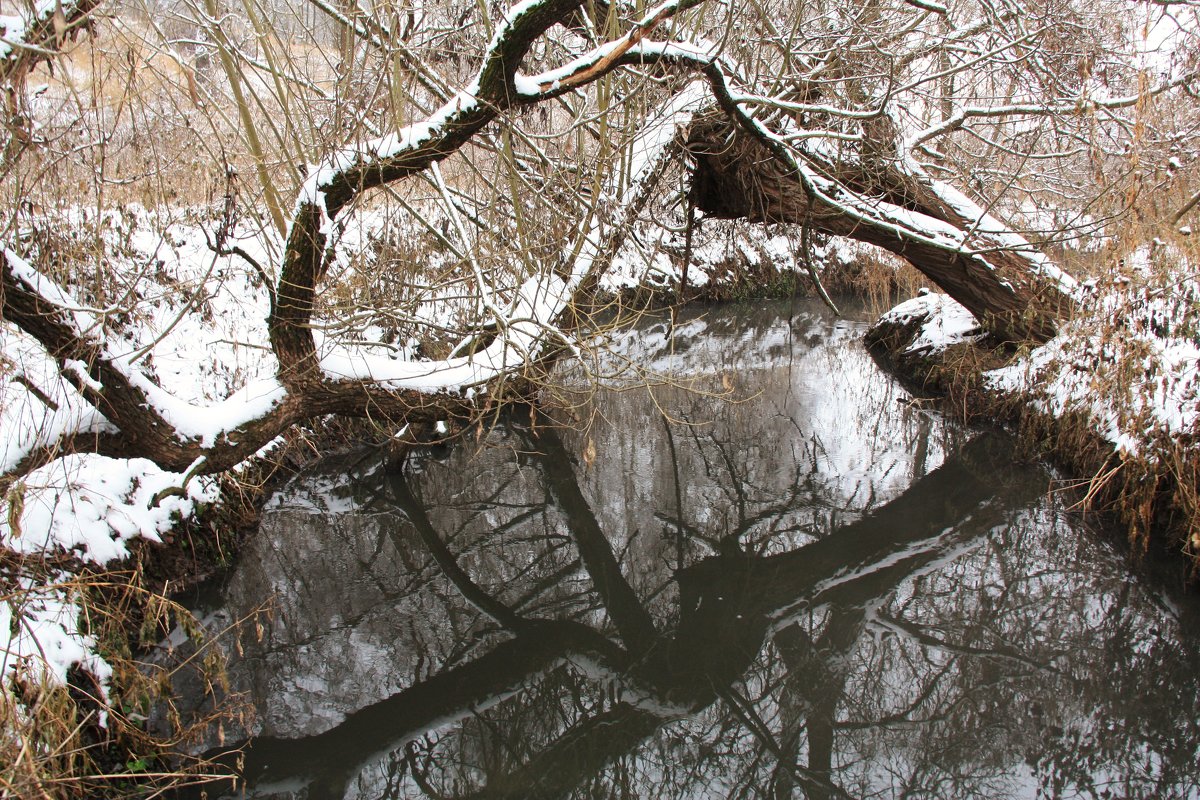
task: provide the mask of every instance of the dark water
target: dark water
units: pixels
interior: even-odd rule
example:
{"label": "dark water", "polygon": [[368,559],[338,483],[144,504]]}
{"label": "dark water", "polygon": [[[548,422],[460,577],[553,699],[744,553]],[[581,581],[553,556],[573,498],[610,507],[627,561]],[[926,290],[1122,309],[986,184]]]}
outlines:
{"label": "dark water", "polygon": [[1002,436],[960,429],[912,401],[860,348],[861,323],[833,320],[817,305],[710,309],[677,321],[651,320],[621,345],[628,365],[669,377],[648,390],[630,376],[615,390],[560,394],[559,426],[523,410],[462,445],[413,453],[403,462],[369,451],[330,460],[281,491],[206,619],[215,629],[270,602],[270,613],[243,628],[230,679],[258,711],[245,732],[224,728],[228,744],[247,732],[257,737],[245,754],[246,796],[280,798],[488,797],[721,798],[1200,797],[1200,665],[1195,606],[1141,585],[1099,535],[1066,509],[1045,471],[1015,462]]}

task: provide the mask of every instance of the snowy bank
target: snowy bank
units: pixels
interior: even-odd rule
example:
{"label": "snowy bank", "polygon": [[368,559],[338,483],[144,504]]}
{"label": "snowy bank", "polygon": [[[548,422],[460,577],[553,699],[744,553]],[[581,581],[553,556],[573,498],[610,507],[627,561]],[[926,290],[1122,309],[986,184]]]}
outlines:
{"label": "snowy bank", "polygon": [[[1089,499],[1106,498],[1128,525],[1132,537],[1144,543],[1151,527],[1165,522],[1179,531],[1189,552],[1200,552],[1200,519],[1197,515],[1195,478],[1200,453],[1195,446],[1200,427],[1200,280],[1188,273],[1185,261],[1175,254],[1172,268],[1149,269],[1145,258],[1126,260],[1136,265],[1119,279],[1093,286],[1089,298],[1073,318],[1064,322],[1057,337],[994,368],[994,354],[961,359],[962,346],[982,341],[977,325],[965,309],[945,295],[928,294],[903,303],[884,315],[873,327],[868,338],[887,353],[907,376],[952,396],[969,386],[970,397],[955,397],[955,405],[973,413],[1018,419],[1052,448],[1054,457],[1089,481]],[[1096,446],[1082,447],[1081,433],[1089,435]],[[955,373],[976,371],[974,378]]]}
{"label": "snowy bank", "polygon": [[[0,508],[0,542],[11,551],[33,556],[69,554],[100,567],[129,556],[127,545],[134,537],[155,541],[204,503],[216,500],[216,482],[168,472],[143,459],[113,459],[91,454],[72,454],[33,471],[11,487]],[[5,601],[0,607],[0,692],[11,690],[10,673],[37,682],[64,683],[69,669],[80,665],[105,684],[112,670],[95,651],[95,641],[81,624],[82,610],[68,574],[59,570],[49,580],[20,576],[4,591]]]}
{"label": "snowy bank", "polygon": [[1089,309],[1063,327],[1062,334],[1015,363],[986,375],[987,387],[996,392],[1027,396],[1039,410],[1054,417],[1080,413],[1089,420],[1094,431],[1113,445],[1118,454],[1155,457],[1156,442],[1194,442],[1200,417],[1200,304],[1200,285],[1194,276],[1181,276],[1169,286],[1156,282],[1125,282],[1100,291]]}
{"label": "snowy bank", "polygon": [[875,327],[893,327],[910,332],[899,354],[905,357],[923,357],[939,354],[956,345],[980,340],[984,335],[979,324],[972,314],[947,295],[922,290],[918,296],[902,303],[881,316]]}

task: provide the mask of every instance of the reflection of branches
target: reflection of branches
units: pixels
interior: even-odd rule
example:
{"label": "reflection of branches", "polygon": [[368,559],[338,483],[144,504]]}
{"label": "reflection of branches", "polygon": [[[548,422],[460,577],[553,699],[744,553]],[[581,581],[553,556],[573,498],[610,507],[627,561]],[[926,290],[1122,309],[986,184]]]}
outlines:
{"label": "reflection of branches", "polygon": [[679,467],[679,457],[677,450],[670,420],[665,413],[659,415],[663,425],[673,477],[673,492],[675,508],[675,522],[673,526],[675,530],[676,556],[676,569],[681,569],[684,564],[684,536],[690,529],[687,525],[683,509],[683,493]]}
{"label": "reflection of branches", "polygon": [[[810,797],[823,798],[830,796],[834,739],[834,719],[837,706],[844,694],[847,675],[850,668],[849,657],[862,632],[866,613],[861,607],[832,607],[823,632],[816,643],[795,622],[776,632],[774,640],[788,673],[784,688],[784,700],[791,717],[784,719],[784,743],[789,754],[797,751],[799,743],[799,721],[801,714],[807,722],[808,774],[819,778],[819,786],[809,792]],[[790,796],[792,772],[777,769],[774,783],[778,796]]]}
{"label": "reflection of branches", "polygon": [[584,566],[622,639],[633,653],[646,652],[658,636],[653,620],[623,575],[609,543],[580,488],[568,455],[553,424],[540,427],[535,452],[542,465],[544,477],[561,510],[565,513],[567,522]]}
{"label": "reflection of branches", "polygon": [[[931,564],[964,539],[983,535],[995,519],[990,487],[972,477],[972,471],[993,472],[997,456],[989,442],[980,440],[872,515],[796,551],[766,557],[732,549],[679,570],[679,618],[671,634],[663,636],[628,583],[608,541],[580,489],[570,459],[555,430],[540,429],[537,460],[552,497],[564,513],[583,566],[629,652],[586,624],[527,617],[485,592],[458,563],[404,476],[389,477],[396,503],[413,524],[439,568],[463,598],[492,617],[514,636],[460,666],[452,667],[352,716],[328,734],[290,743],[267,740],[250,748],[247,771],[271,774],[285,762],[304,771],[320,766],[345,776],[360,768],[362,752],[393,750],[433,726],[486,711],[569,660],[583,666],[590,675],[612,678],[619,692],[611,704],[569,702],[569,692],[546,681],[550,714],[531,717],[522,725],[541,731],[530,755],[501,749],[482,786],[466,797],[546,797],[564,794],[635,748],[667,721],[711,707],[722,697],[791,779],[815,796],[846,796],[832,781],[832,719],[843,685],[848,654],[858,640],[866,610],[882,602],[907,577]],[[797,695],[793,708],[809,718],[809,766],[796,764],[794,735],[776,736],[757,712],[732,688],[753,664],[771,628],[782,624],[798,606],[838,602],[822,637],[808,647],[797,637],[787,665],[816,664],[825,678],[814,683],[792,682]],[[790,646],[786,624],[776,638],[782,653]]]}
{"label": "reflection of branches", "polygon": [[1051,664],[1033,660],[1009,648],[1002,649],[980,648],[957,644],[932,635],[919,626],[905,620],[883,613],[878,613],[872,617],[872,623],[884,629],[912,639],[927,649],[932,649],[954,654],[1013,661],[1029,668],[1036,672],[1046,672],[1058,675],[1063,674]]}
{"label": "reflection of branches", "polygon": [[423,505],[419,504],[413,494],[405,477],[401,474],[394,474],[389,481],[395,504],[405,513],[443,573],[448,577],[466,600],[506,629],[516,632],[522,630],[528,622],[507,606],[487,593],[472,580],[459,564],[433,527]]}
{"label": "reflection of branches", "polygon": [[758,714],[751,702],[732,688],[723,688],[718,690],[718,694],[766,749],[777,759],[778,770],[799,781],[811,798],[834,796],[854,800],[851,796],[830,781],[828,768],[822,770],[804,767],[797,763],[794,758],[776,739],[768,726]]}
{"label": "reflection of branches", "polygon": [[264,737],[255,741],[246,760],[246,777],[261,781],[284,780],[330,772],[352,775],[382,747],[395,748],[432,728],[494,706],[537,675],[547,671],[573,655],[609,665],[614,672],[620,672],[627,666],[625,653],[588,627],[568,621],[530,620],[516,638],[501,643],[464,664],[429,677],[380,702],[360,710],[326,733],[301,739],[280,740]]}

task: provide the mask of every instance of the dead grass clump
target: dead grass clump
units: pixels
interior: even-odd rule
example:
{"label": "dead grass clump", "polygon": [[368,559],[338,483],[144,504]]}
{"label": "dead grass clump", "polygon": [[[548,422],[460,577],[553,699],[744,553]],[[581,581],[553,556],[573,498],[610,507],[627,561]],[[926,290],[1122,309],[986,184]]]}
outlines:
{"label": "dead grass clump", "polygon": [[[178,604],[142,585],[140,572],[69,572],[78,567],[67,558],[41,559],[5,554],[3,600],[13,612],[12,623],[22,633],[46,622],[36,614],[55,602],[65,615],[76,614],[79,633],[101,659],[88,670],[76,665],[59,677],[33,654],[22,657],[6,652],[0,696],[0,797],[41,799],[158,796],[168,788],[229,778],[228,771],[202,760],[178,755],[212,725],[246,712],[241,699],[225,691],[223,662],[209,640],[199,657],[191,660],[201,665],[217,698],[208,717],[183,722],[171,709],[170,676],[184,665],[151,666],[136,655],[178,625],[199,635],[197,621]],[[176,723],[166,732],[150,733],[146,727],[152,707],[166,708]],[[98,678],[93,672],[100,663],[111,673]]]}
{"label": "dead grass clump", "polygon": [[1143,557],[1154,545],[1181,553],[1191,566],[1191,580],[1200,579],[1200,449],[1174,439],[1157,438],[1152,456],[1115,451],[1112,444],[1096,433],[1093,421],[1079,412],[1052,417],[1026,405],[1015,406],[1010,401],[1006,407],[1017,410],[1014,418],[1027,453],[1049,459],[1077,478],[1066,480],[1066,488],[1077,494],[1076,510],[1107,512],[1119,521],[1134,552]]}
{"label": "dead grass clump", "polygon": [[881,250],[870,252],[865,246],[861,246],[852,258],[833,261],[821,269],[821,280],[828,292],[833,295],[847,295],[863,299],[871,315],[878,316],[890,307],[896,297],[908,297],[916,295],[920,289],[931,286],[930,282],[908,263]]}

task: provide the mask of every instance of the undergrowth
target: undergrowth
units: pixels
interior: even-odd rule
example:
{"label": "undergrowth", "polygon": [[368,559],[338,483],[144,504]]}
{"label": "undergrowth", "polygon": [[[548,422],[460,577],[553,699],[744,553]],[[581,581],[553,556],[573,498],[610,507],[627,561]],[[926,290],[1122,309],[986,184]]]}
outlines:
{"label": "undergrowth", "polygon": [[[228,771],[210,762],[185,756],[188,745],[221,719],[244,715],[248,708],[238,696],[225,692],[223,664],[207,639],[197,660],[218,699],[207,716],[185,722],[173,710],[171,688],[172,674],[183,666],[168,660],[154,665],[138,655],[177,625],[201,638],[203,633],[190,613],[158,591],[147,588],[140,570],[70,573],[68,564],[26,558],[15,564],[6,555],[4,601],[16,609],[46,602],[50,594],[80,615],[81,627],[111,672],[104,680],[79,667],[70,668],[64,682],[30,662],[5,665],[6,684],[0,691],[0,797],[55,800],[59,798],[158,797],[165,789],[226,778]],[[166,730],[151,732],[146,724],[153,708],[164,709],[174,723]]]}

